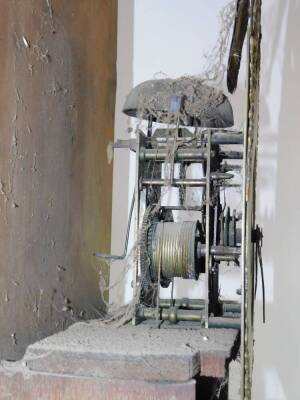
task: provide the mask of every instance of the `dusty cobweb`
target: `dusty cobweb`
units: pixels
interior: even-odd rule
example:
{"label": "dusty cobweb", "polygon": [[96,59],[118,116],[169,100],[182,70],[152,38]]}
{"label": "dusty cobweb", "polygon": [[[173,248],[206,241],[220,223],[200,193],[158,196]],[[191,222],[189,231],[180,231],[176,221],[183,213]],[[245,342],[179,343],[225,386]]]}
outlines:
{"label": "dusty cobweb", "polygon": [[[168,139],[166,148],[167,154],[162,170],[162,176],[165,181],[165,185],[161,190],[161,194],[155,206],[146,212],[155,214],[162,204],[162,198],[165,203],[167,198],[171,196],[170,175],[174,169],[174,155],[178,146],[175,140],[179,125],[189,125],[189,117],[193,116],[194,125],[198,125],[194,121],[210,121],[210,110],[220,104],[223,100],[223,85],[226,68],[225,59],[227,52],[236,10],[236,0],[232,0],[220,11],[220,28],[216,44],[209,54],[203,55],[205,62],[205,68],[196,76],[185,75],[177,79],[168,79],[164,76],[156,74],[155,78],[165,78],[162,90],[158,90],[150,96],[139,95],[137,117],[134,127],[134,132],[137,136],[140,130],[146,130],[145,118],[151,115],[154,121],[162,121]],[[142,227],[135,235],[136,239],[134,244],[125,259],[125,266],[121,271],[118,278],[111,285],[100,272],[100,290],[102,294],[125,284],[144,248],[145,229],[149,229],[147,225]],[[138,285],[129,303],[122,306],[106,302],[107,312],[103,318],[103,322],[120,326],[130,321],[133,317],[140,302],[141,290],[141,285]],[[171,96],[183,97],[184,106],[174,113],[163,110],[158,105],[167,104]],[[179,190],[179,195],[183,204],[199,204],[199,195],[191,191],[188,196],[185,192]],[[196,126],[192,132],[200,135],[203,128]],[[146,273],[141,271],[140,282],[147,280],[147,276],[142,275]],[[155,291],[152,285],[156,285],[148,282],[150,292]],[[115,262],[106,260],[112,269]],[[155,174],[154,169],[147,174],[151,177]],[[188,171],[181,171],[183,177]],[[153,299],[153,306],[156,300]]]}

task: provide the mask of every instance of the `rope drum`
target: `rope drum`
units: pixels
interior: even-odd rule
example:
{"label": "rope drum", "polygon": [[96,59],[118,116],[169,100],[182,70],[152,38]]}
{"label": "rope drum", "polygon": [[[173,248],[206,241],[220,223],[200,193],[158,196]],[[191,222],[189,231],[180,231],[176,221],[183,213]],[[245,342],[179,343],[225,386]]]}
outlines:
{"label": "rope drum", "polygon": [[152,277],[157,279],[158,275],[165,281],[169,283],[172,278],[177,277],[188,279],[198,279],[200,268],[200,258],[198,258],[197,248],[200,243],[200,226],[199,222],[182,222],[178,223],[170,222],[159,222],[153,225],[152,236],[150,245],[151,273]]}

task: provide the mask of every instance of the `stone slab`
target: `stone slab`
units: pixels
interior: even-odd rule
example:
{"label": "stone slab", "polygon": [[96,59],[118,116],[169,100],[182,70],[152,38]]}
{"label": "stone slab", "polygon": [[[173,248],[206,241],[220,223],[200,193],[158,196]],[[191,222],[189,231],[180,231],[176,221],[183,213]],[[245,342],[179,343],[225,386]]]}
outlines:
{"label": "stone slab", "polygon": [[119,328],[105,325],[100,321],[93,321],[76,323],[65,331],[58,333],[29,346],[23,360],[29,370],[47,373],[111,379],[121,379],[145,381],[188,381],[197,375],[221,378],[225,376],[237,334],[237,330],[221,329],[154,329],[148,326],[141,325],[134,327],[130,325]]}
{"label": "stone slab", "polygon": [[29,370],[24,363],[3,362],[0,366],[0,400],[109,400],[196,400],[196,384],[194,379],[186,382],[154,382],[123,380],[91,378],[68,375],[59,375],[33,372]]}

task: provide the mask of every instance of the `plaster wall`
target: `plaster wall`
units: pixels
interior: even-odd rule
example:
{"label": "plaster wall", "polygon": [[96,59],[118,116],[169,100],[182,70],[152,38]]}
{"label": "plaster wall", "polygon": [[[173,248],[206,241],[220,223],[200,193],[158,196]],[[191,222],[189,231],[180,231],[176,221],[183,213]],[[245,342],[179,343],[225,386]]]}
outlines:
{"label": "plaster wall", "polygon": [[[267,325],[262,325],[261,292],[257,293],[254,386],[253,400],[292,400],[300,397],[297,380],[300,370],[300,347],[297,335],[299,324],[297,316],[297,305],[300,301],[298,260],[296,254],[299,239],[300,212],[297,203],[300,193],[298,182],[299,139],[297,133],[299,122],[298,102],[299,92],[300,47],[298,27],[300,18],[300,0],[263,0],[263,23],[260,119],[260,141],[258,171],[257,210],[257,218],[264,230],[264,245],[263,252],[267,293]],[[179,0],[135,0],[130,20],[119,15],[119,23],[123,26],[122,36],[117,39],[129,46],[131,53],[133,48],[133,58],[121,56],[124,63],[132,68],[130,78],[133,86],[146,79],[151,79],[161,72],[171,77],[200,73],[203,65],[203,55],[209,51],[216,41],[219,28],[218,21],[218,14],[222,6],[226,5],[227,0],[217,0],[213,2],[190,0],[183,2]],[[243,78],[244,64],[236,95],[230,97],[235,113],[236,126],[241,127],[244,121],[244,100],[245,87]],[[125,164],[118,179],[126,179],[130,188],[134,179],[134,164],[129,162]],[[126,302],[130,299],[131,292],[130,287],[131,277],[128,273],[122,290],[114,292],[119,294],[117,301]],[[128,81],[128,77],[121,67],[118,71],[118,83]],[[114,209],[126,204],[114,191]],[[113,241],[118,240],[124,234],[114,227]],[[126,93],[118,93],[120,103],[124,101]],[[123,207],[124,215],[128,214],[128,201],[127,206]],[[133,21],[134,29],[133,34],[130,25]],[[123,28],[127,20],[127,31]],[[132,169],[128,176],[128,168]],[[115,269],[115,277],[119,272]],[[230,278],[226,285],[231,284]]]}

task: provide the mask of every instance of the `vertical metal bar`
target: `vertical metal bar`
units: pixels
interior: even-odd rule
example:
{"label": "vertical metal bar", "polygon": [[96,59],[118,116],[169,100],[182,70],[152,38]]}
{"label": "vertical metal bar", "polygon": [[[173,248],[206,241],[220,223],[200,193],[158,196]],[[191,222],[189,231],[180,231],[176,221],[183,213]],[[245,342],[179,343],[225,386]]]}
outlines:
{"label": "vertical metal bar", "polygon": [[211,130],[208,130],[207,135],[207,152],[206,175],[206,231],[205,246],[206,250],[205,259],[205,327],[208,328],[209,310],[209,282],[210,260],[210,196],[211,174]]}
{"label": "vertical metal bar", "polygon": [[243,190],[242,199],[243,203],[242,220],[242,225],[241,254],[241,280],[242,284],[241,297],[242,302],[241,311],[241,362],[242,366],[241,389],[241,399],[244,399],[244,391],[245,377],[244,373],[245,365],[245,242],[246,228],[245,224],[246,212],[246,169],[247,147],[247,134],[248,128],[246,122],[244,133],[244,143],[243,148],[244,152],[243,167]]}
{"label": "vertical metal bar", "polygon": [[174,177],[175,158],[175,154],[177,147],[178,136],[179,126],[180,120],[178,115],[177,122],[174,137],[173,143],[172,152],[170,160],[170,175],[169,179],[170,185],[173,185]]}
{"label": "vertical metal bar", "polygon": [[152,135],[152,131],[153,119],[152,115],[150,115],[148,120],[147,135],[149,137],[153,136]]}
{"label": "vertical metal bar", "polygon": [[248,141],[248,127],[249,123],[248,119],[249,113],[249,89],[250,67],[250,32],[251,24],[248,20],[247,41],[247,65],[246,88],[246,101],[245,120],[243,144],[243,191],[242,198],[243,196],[242,225],[241,256],[241,263],[242,285],[241,298],[242,302],[241,307],[241,351],[240,349],[241,357],[241,389],[240,387],[241,400],[244,400],[245,388],[245,319],[245,282],[246,274],[245,266],[246,244],[246,215],[247,207],[246,203],[247,197],[246,188],[247,190],[246,171],[247,163]]}
{"label": "vertical metal bar", "polygon": [[[135,234],[134,232],[136,251],[136,259],[134,264],[133,279],[133,295],[135,299],[138,294],[139,290],[138,286],[140,283],[138,278],[140,269],[140,248],[139,243],[140,239],[139,235],[140,221],[140,187],[139,183],[140,179],[140,159],[139,155],[140,149],[141,134],[137,131],[137,137],[136,160],[136,165],[135,200]],[[136,326],[136,312],[132,319],[132,324]]]}
{"label": "vertical metal bar", "polygon": [[217,244],[217,233],[218,217],[218,208],[219,204],[216,204],[214,210],[214,230],[213,245],[216,246]]}

